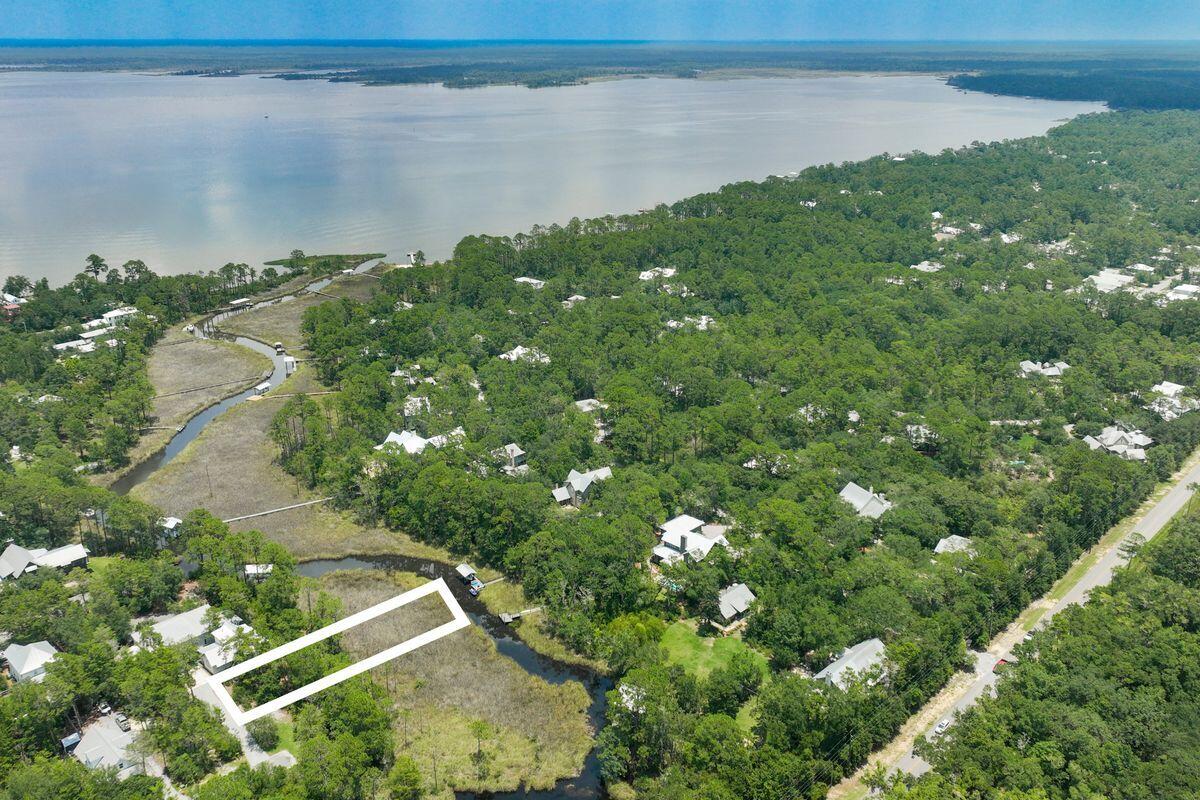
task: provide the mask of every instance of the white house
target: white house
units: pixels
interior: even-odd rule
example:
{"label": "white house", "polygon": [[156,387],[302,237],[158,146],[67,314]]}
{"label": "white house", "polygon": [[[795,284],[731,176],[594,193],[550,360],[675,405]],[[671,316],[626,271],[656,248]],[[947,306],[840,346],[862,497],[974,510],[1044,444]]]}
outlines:
{"label": "white house", "polygon": [[650,281],[658,279],[663,279],[673,277],[676,273],[676,269],[669,267],[656,267],[651,269],[640,272],[638,278],[642,281]]}
{"label": "white house", "polygon": [[10,542],[0,556],[0,581],[16,578],[26,573],[35,571],[39,568],[51,568],[63,570],[87,565],[88,551],[81,544],[72,544],[49,550],[42,548],[25,548]]}
{"label": "white house", "polygon": [[545,287],[545,281],[530,277],[523,276],[514,279],[515,282],[526,285],[539,290]]}
{"label": "white house", "polygon": [[955,534],[943,538],[939,540],[934,549],[935,554],[952,553],[965,553],[973,557],[975,552],[971,538]]}
{"label": "white house", "polygon": [[934,262],[927,260],[925,260],[917,264],[911,265],[910,268],[925,273],[935,273],[945,268],[944,265],[939,262]]}
{"label": "white house", "polygon": [[854,677],[868,674],[875,668],[882,664],[886,655],[885,645],[877,637],[859,643],[844,650],[840,657],[832,662],[813,677],[842,689],[846,688]]}
{"label": "white house", "polygon": [[1125,287],[1134,281],[1134,277],[1114,268],[1106,268],[1086,279],[1099,293],[1109,293]]}
{"label": "white house", "polygon": [[403,415],[408,417],[430,412],[431,408],[429,396],[420,395],[408,395],[405,399],[403,405]]}
{"label": "white house", "polygon": [[8,666],[9,675],[14,682],[39,682],[45,678],[46,665],[54,660],[58,652],[56,648],[45,640],[27,644],[10,644],[0,655]]}
{"label": "white house", "polygon": [[1102,449],[1107,452],[1118,455],[1126,460],[1144,461],[1146,457],[1145,448],[1155,441],[1140,430],[1127,430],[1117,425],[1112,425],[1103,429],[1098,437],[1085,436],[1083,440],[1092,451]]}
{"label": "white house", "polygon": [[1053,378],[1061,377],[1066,370],[1070,369],[1070,365],[1064,361],[1048,362],[1036,362],[1028,360],[1022,360],[1019,365],[1021,376],[1027,378],[1035,375]]}
{"label": "white house", "polygon": [[1200,286],[1193,284],[1184,283],[1170,289],[1165,295],[1165,300],[1170,301],[1187,300],[1196,299],[1200,294]]}
{"label": "white house", "polygon": [[512,362],[523,361],[534,363],[546,364],[550,363],[550,357],[536,348],[527,348],[521,344],[508,351],[499,355],[498,358]]}
{"label": "white house", "polygon": [[412,431],[406,430],[400,433],[390,432],[384,441],[373,449],[380,451],[387,449],[401,449],[410,454],[420,454],[428,447],[439,449],[451,442],[460,438],[464,435],[464,431],[460,426],[449,432],[431,437],[427,439]]}
{"label": "white house", "polygon": [[198,648],[201,658],[201,665],[211,674],[215,674],[232,665],[236,658],[237,648],[235,639],[239,636],[253,634],[253,629],[237,617],[224,619],[220,625],[211,631],[211,641]]}
{"label": "white house", "polygon": [[[204,620],[211,608],[207,603],[187,611],[166,617],[153,624],[150,629],[158,636],[164,646],[169,646],[186,643],[203,644],[212,627]],[[139,646],[143,638],[140,632],[133,631],[132,637]]]}
{"label": "white house", "polygon": [[564,485],[553,490],[552,494],[555,500],[561,505],[568,503],[576,507],[580,506],[590,497],[592,489],[596,484],[611,477],[612,473],[611,467],[603,467],[582,473],[573,469],[569,473]]}
{"label": "white house", "polygon": [[586,296],[575,294],[560,302],[565,309],[572,309],[577,303],[587,300]]}
{"label": "white house", "polygon": [[685,514],[671,519],[659,526],[660,543],[652,549],[652,560],[670,565],[686,558],[696,562],[701,561],[718,545],[728,548],[730,544],[725,536],[728,528],[722,525],[710,525],[692,516]]}
{"label": "white house", "polygon": [[874,493],[873,488],[865,489],[853,482],[849,482],[838,495],[853,507],[859,516],[877,519],[892,507],[892,503],[885,499],[883,493]]}
{"label": "white house", "polygon": [[245,564],[243,568],[243,574],[248,582],[260,582],[270,577],[273,573],[274,569],[274,564]]}
{"label": "white house", "polygon": [[575,407],[582,413],[592,413],[607,408],[606,404],[594,398],[579,400],[574,402]]}
{"label": "white house", "polygon": [[1157,395],[1145,408],[1155,412],[1165,421],[1171,421],[1196,408],[1200,405],[1196,399],[1183,396],[1187,388],[1179,384],[1168,381],[1164,381],[1152,387],[1151,391]]}

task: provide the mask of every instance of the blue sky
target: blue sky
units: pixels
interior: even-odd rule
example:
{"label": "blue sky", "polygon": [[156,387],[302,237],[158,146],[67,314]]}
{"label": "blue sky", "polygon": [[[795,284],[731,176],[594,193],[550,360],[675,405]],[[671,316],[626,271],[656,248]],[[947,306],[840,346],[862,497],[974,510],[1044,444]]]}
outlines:
{"label": "blue sky", "polygon": [[1001,40],[1024,39],[1200,39],[1200,2],[1194,0],[839,0],[713,0],[0,0],[0,38],[153,38],[638,39],[712,40],[802,39]]}

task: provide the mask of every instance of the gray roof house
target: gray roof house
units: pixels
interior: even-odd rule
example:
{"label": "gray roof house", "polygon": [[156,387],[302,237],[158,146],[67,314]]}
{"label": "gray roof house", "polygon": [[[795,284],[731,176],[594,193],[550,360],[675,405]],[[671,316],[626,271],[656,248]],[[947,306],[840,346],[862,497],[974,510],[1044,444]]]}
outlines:
{"label": "gray roof house", "polygon": [[16,682],[39,682],[44,678],[47,664],[53,661],[58,652],[55,647],[45,640],[27,644],[11,644],[0,654],[8,665],[10,677]]}
{"label": "gray roof house", "polygon": [[513,476],[525,474],[529,471],[526,462],[526,452],[515,443],[510,443],[493,451],[493,455],[503,462],[503,468],[506,473]]}
{"label": "gray roof house", "polygon": [[873,493],[873,487],[866,489],[851,481],[840,491],[839,496],[853,507],[859,516],[877,519],[893,506],[881,493]]}
{"label": "gray roof house", "polygon": [[1085,436],[1083,440],[1091,450],[1102,449],[1109,453],[1115,454],[1126,460],[1144,461],[1146,457],[1145,447],[1149,446],[1154,440],[1139,430],[1127,430],[1117,424],[1104,428],[1098,437]]}
{"label": "gray roof house", "polygon": [[737,583],[723,589],[719,592],[718,599],[720,614],[727,624],[738,620],[749,608],[757,598],[745,583]]}
{"label": "gray roof house", "polygon": [[882,663],[886,655],[885,646],[880,639],[874,638],[859,643],[844,650],[841,656],[832,662],[814,676],[817,679],[845,690],[854,676],[866,673]]}
{"label": "gray roof house", "polygon": [[588,499],[595,484],[612,476],[612,471],[610,467],[603,467],[582,473],[572,469],[569,473],[564,485],[553,490],[552,495],[559,504],[570,504],[577,507],[583,504]]}
{"label": "gray roof house", "polygon": [[955,534],[940,539],[934,549],[934,552],[938,554],[949,553],[965,553],[973,557],[975,553],[972,541],[969,537],[965,537]]}
{"label": "gray roof house", "polygon": [[[210,608],[208,603],[184,612],[164,618],[153,624],[151,628],[160,638],[163,645],[168,646],[183,643],[202,643],[208,636],[212,627],[206,623],[205,618]],[[133,634],[134,641],[140,643],[140,635],[136,630]]]}
{"label": "gray roof house", "polygon": [[42,548],[25,548],[11,542],[0,555],[0,580],[15,578],[27,572],[31,572],[41,567],[50,568],[65,569],[76,566],[87,566],[88,551],[81,544],[72,544],[49,550]]}
{"label": "gray roof house", "polygon": [[113,716],[104,716],[85,728],[79,741],[71,754],[88,768],[95,769],[116,769],[120,779],[141,771],[140,762],[131,750],[134,739],[133,732],[122,731],[118,726]]}

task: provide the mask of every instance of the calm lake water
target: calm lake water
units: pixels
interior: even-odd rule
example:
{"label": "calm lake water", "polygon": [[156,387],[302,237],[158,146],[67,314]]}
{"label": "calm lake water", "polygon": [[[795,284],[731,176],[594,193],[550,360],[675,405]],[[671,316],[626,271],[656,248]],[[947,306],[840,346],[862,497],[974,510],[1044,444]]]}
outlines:
{"label": "calm lake water", "polygon": [[61,283],[80,271],[87,253],[98,252],[112,264],[139,257],[160,273],[213,268],[230,261],[254,264],[299,248],[309,252],[385,251],[395,257],[420,248],[432,257],[447,256],[460,237],[472,233],[512,234],[536,224],[646,208],[741,179],[756,179],[821,163],[1037,134],[1074,115],[1103,109],[1099,104],[1004,98],[956,91],[934,77],[827,77],[725,81],[627,80],[537,91],[513,86],[451,91],[437,86],[376,87],[244,77],[215,79],[103,73],[5,73],[0,82],[0,277],[17,272]]}

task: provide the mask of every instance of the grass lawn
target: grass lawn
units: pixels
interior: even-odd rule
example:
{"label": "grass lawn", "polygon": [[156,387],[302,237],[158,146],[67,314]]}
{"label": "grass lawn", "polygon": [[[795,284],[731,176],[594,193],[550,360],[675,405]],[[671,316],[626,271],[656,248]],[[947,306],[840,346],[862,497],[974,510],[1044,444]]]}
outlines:
{"label": "grass lawn", "polygon": [[88,561],[88,569],[96,576],[102,578],[105,573],[120,557],[116,556],[89,556]]}
{"label": "grass lawn", "polygon": [[751,652],[766,670],[767,659],[736,637],[704,637],[697,634],[695,622],[683,621],[669,625],[660,644],[667,650],[669,663],[682,665],[690,672],[700,677],[704,677],[714,669],[727,665],[735,653],[743,650]]}
{"label": "grass lawn", "polygon": [[295,754],[294,724],[291,722],[281,722],[277,724],[279,735],[279,743],[274,749],[270,751],[272,754],[286,750]]}

